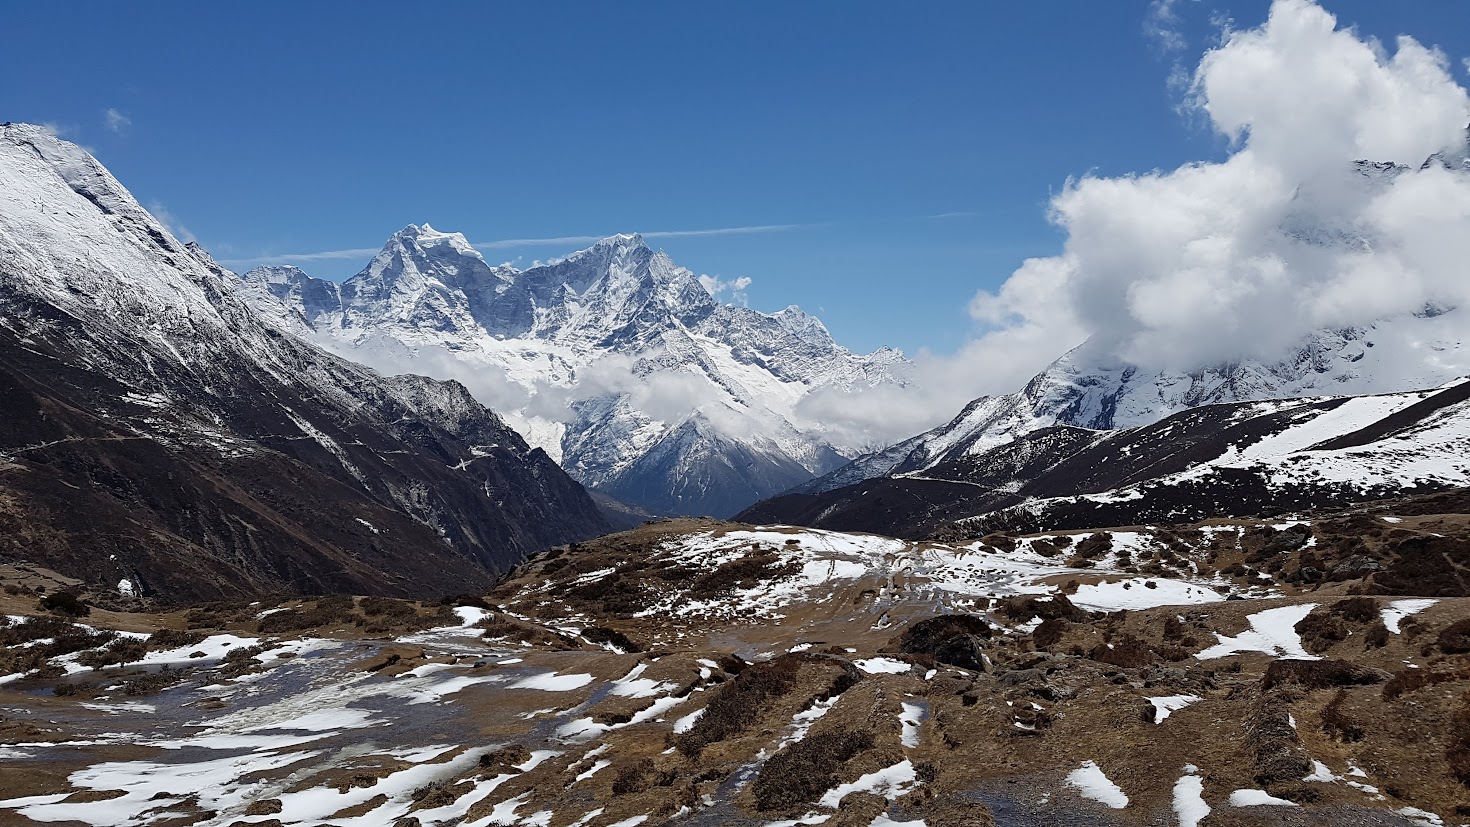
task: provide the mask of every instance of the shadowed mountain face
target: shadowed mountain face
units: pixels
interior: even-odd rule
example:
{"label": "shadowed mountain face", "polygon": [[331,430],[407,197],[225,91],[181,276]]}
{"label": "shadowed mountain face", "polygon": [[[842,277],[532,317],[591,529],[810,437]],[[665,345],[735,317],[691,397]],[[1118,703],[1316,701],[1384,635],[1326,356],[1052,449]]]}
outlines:
{"label": "shadowed mountain face", "polygon": [[386,378],[267,326],[233,291],[234,279],[197,247],[178,243],[90,155],[31,126],[0,126],[0,555],[29,560],[96,583],[180,599],[237,596],[283,591],[433,595],[485,583],[535,549],[601,533],[607,526],[584,490],[458,385],[409,376]]}
{"label": "shadowed mountain face", "polygon": [[412,225],[395,234],[363,271],[340,285],[316,279],[293,267],[261,267],[246,273],[238,284],[239,294],[277,327],[380,369],[406,367],[464,380],[483,399],[490,399],[533,444],[543,447],[583,484],[643,509],[669,514],[727,514],[843,465],[852,454],[797,414],[799,401],[818,389],[849,389],[897,380],[903,357],[891,349],[858,356],[837,345],[820,321],[795,307],[769,314],[716,301],[695,275],[634,235],[615,235],[560,261],[523,270],[487,264],[461,235]]}

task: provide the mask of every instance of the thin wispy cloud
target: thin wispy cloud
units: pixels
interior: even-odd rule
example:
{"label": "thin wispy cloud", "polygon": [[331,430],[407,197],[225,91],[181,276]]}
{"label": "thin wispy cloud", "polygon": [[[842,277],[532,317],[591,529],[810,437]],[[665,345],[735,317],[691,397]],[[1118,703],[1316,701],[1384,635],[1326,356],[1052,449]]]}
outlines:
{"label": "thin wispy cloud", "polygon": [[[226,260],[220,262],[229,266],[283,264],[306,261],[372,258],[381,249],[376,247],[303,253],[281,254]],[[826,226],[822,223],[758,225],[693,230],[655,231],[639,233],[646,239],[699,237],[767,233]],[[471,245],[479,250],[561,246],[596,243],[611,234],[471,241]]]}
{"label": "thin wispy cloud", "polygon": [[155,200],[148,203],[147,210],[176,238],[184,242],[197,242],[197,237],[169,211],[163,203]]}
{"label": "thin wispy cloud", "polygon": [[304,253],[295,253],[232,259],[221,259],[220,263],[229,266],[252,265],[270,265],[306,261],[350,259],[367,259],[376,255],[381,249],[375,247]]}
{"label": "thin wispy cloud", "polygon": [[1154,0],[1150,4],[1144,20],[1144,33],[1164,51],[1168,53],[1180,52],[1186,47],[1187,42],[1181,30],[1181,19],[1175,8],[1178,0]]}
{"label": "thin wispy cloud", "polygon": [[103,111],[104,126],[110,131],[116,134],[124,134],[128,131],[132,124],[132,120],[126,115],[116,108],[109,107]]}

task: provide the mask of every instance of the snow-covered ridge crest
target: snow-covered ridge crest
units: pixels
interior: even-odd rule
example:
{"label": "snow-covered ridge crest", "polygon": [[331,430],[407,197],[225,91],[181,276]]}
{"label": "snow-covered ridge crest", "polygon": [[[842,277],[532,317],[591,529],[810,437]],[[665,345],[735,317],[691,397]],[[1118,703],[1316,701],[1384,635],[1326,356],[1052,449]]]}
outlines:
{"label": "snow-covered ridge crest", "polygon": [[490,265],[460,236],[411,225],[393,236],[362,272],[339,285],[310,277],[296,269],[258,268],[243,275],[237,290],[279,328],[389,372],[411,371],[460,380],[584,483],[659,512],[725,514],[842,464],[852,448],[797,414],[798,402],[818,388],[853,389],[897,380],[903,355],[888,348],[863,357],[840,347],[820,321],[794,306],[769,314],[716,300],[695,275],[633,233],[611,236],[557,261],[524,269]]}

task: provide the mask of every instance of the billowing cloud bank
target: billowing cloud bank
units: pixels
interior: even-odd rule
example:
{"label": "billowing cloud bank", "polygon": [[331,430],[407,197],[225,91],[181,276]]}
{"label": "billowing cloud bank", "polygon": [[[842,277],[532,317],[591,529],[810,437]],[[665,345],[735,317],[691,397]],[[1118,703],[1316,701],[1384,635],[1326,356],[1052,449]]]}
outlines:
{"label": "billowing cloud bank", "polygon": [[[807,400],[805,414],[878,442],[909,436],[954,414],[965,401],[981,394],[1010,392],[1067,349],[1090,337],[1099,353],[1154,369],[1189,370],[1236,359],[1277,357],[1311,330],[1365,324],[1388,315],[1468,303],[1470,290],[1470,175],[1423,162],[1437,153],[1464,154],[1470,99],[1452,77],[1449,57],[1406,36],[1389,46],[1337,27],[1336,18],[1310,0],[1276,0],[1261,27],[1225,33],[1220,45],[1204,54],[1194,73],[1187,105],[1232,142],[1227,160],[1116,178],[1086,176],[1072,180],[1052,199],[1050,218],[1068,234],[1062,255],[1028,260],[996,291],[977,294],[970,310],[985,332],[951,357],[921,356],[915,370],[920,393],[887,390],[855,396],[828,393]],[[1407,170],[1364,169],[1359,160],[1397,162]]]}

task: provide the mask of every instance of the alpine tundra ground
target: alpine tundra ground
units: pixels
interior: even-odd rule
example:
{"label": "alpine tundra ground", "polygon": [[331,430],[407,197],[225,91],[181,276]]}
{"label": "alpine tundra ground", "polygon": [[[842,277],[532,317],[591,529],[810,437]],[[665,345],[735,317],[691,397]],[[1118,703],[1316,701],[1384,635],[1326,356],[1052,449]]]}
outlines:
{"label": "alpine tundra ground", "polygon": [[432,604],[377,598],[326,597],[155,610],[115,595],[71,600],[76,584],[29,565],[0,568],[6,623],[0,627],[0,823],[116,825],[511,825],[625,827],[642,824],[1013,825],[1432,825],[1470,823],[1470,603],[1461,578],[1470,534],[1456,494],[1296,518],[984,539],[960,545],[706,521],[668,521],[536,556],[488,595],[463,595]]}

